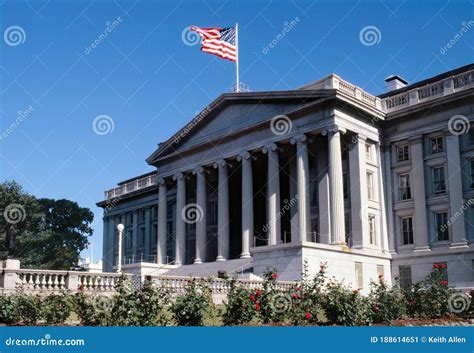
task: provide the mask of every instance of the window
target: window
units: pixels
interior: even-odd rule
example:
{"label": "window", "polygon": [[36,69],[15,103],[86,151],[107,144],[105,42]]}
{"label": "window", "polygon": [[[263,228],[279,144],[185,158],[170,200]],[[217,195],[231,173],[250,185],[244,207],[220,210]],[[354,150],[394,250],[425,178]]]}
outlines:
{"label": "window", "polygon": [[374,215],[370,215],[368,216],[369,234],[369,243],[373,245],[377,244],[376,243],[376,221],[375,223],[376,218]]}
{"label": "window", "polygon": [[348,199],[349,195],[349,189],[348,184],[349,186],[349,174],[347,172],[343,172],[343,191],[344,199]]}
{"label": "window", "polygon": [[367,172],[366,176],[367,190],[367,195],[369,200],[374,200],[375,198],[374,192],[373,173],[371,172]]}
{"label": "window", "polygon": [[402,237],[402,241],[403,245],[413,244],[413,218],[411,217],[405,217],[401,219]]}
{"label": "window", "polygon": [[436,231],[437,241],[444,241],[449,240],[448,221],[447,213],[445,212],[435,213],[436,227]]}
{"label": "window", "polygon": [[432,168],[433,188],[433,193],[436,194],[441,194],[446,192],[445,178],[444,167],[440,166],[442,167],[436,167]]}
{"label": "window", "polygon": [[126,248],[128,249],[132,248],[133,239],[133,235],[131,230],[129,230],[128,232],[127,230],[126,237]]}
{"label": "window", "polygon": [[438,136],[430,139],[430,150],[431,154],[435,154],[440,153],[444,151],[443,137],[442,136]]}
{"label": "window", "polygon": [[128,221],[129,225],[132,225],[133,223],[133,214],[131,213],[129,214],[128,215]]}
{"label": "window", "polygon": [[377,273],[379,277],[380,279],[380,277],[384,277],[384,266],[382,265],[377,265]]}
{"label": "window", "polygon": [[212,226],[217,225],[217,214],[218,210],[217,207],[217,203],[214,201],[210,202],[209,203],[209,225]]}
{"label": "window", "polygon": [[158,215],[158,208],[156,206],[152,206],[151,209],[151,216],[152,220],[156,220]]}
{"label": "window", "polygon": [[145,209],[144,211],[143,209],[139,211],[139,221],[141,222],[145,222],[145,214],[146,216]]}
{"label": "window", "polygon": [[410,175],[408,174],[402,174],[400,175],[399,176],[399,184],[400,196],[400,200],[407,200],[411,199],[410,177]]}
{"label": "window", "polygon": [[397,147],[397,161],[400,162],[406,161],[409,160],[409,145],[402,145]]}
{"label": "window", "polygon": [[474,188],[474,159],[471,159],[470,162],[470,174],[471,184],[471,188]]}
{"label": "window", "polygon": [[345,238],[346,244],[352,245],[351,244],[352,240],[351,236],[350,227],[350,215],[349,213],[345,213],[344,217],[345,231]]}
{"label": "window", "polygon": [[151,240],[151,244],[152,248],[156,247],[157,245],[157,224],[153,224],[152,229]]}
{"label": "window", "polygon": [[355,273],[356,285],[357,289],[363,289],[363,264],[360,262],[355,262]]}
{"label": "window", "polygon": [[399,266],[399,276],[400,286],[403,288],[405,288],[411,285],[412,283],[412,279],[411,266],[407,265],[408,266]]}
{"label": "window", "polygon": [[372,155],[372,145],[370,144],[366,144],[365,147],[366,160],[371,161],[373,160]]}
{"label": "window", "polygon": [[145,243],[145,229],[144,227],[140,227],[139,232],[139,247],[144,247]]}

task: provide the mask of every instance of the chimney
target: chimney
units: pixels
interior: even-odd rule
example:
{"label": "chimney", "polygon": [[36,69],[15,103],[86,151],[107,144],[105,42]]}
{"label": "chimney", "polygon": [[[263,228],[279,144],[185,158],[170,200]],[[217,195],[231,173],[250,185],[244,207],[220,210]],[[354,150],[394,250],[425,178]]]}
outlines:
{"label": "chimney", "polygon": [[401,77],[397,75],[391,75],[385,79],[386,85],[386,89],[388,92],[402,88],[408,85],[407,81]]}

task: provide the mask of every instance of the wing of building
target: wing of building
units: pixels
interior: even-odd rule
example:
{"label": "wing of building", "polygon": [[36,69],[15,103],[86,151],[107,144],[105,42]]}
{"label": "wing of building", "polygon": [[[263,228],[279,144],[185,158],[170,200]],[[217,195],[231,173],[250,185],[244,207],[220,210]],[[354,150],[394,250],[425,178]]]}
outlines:
{"label": "wing of building", "polygon": [[[389,92],[376,97],[334,74],[301,88],[289,91],[231,93],[221,95],[168,140],[162,143],[146,160],[156,171],[119,183],[117,187],[105,192],[105,199],[97,204],[104,209],[103,271],[113,271],[120,261],[123,270],[136,273],[204,276],[216,275],[219,270],[242,276],[261,276],[267,267],[275,267],[284,280],[299,279],[306,261],[311,273],[317,272],[320,262],[328,262],[328,274],[364,290],[381,274],[389,281],[399,275],[401,283],[415,282],[427,275],[435,263],[447,263],[446,276],[450,284],[462,288],[474,288],[474,63],[413,84],[409,84],[397,75],[386,78]],[[124,225],[123,235],[116,230],[119,223]]]}

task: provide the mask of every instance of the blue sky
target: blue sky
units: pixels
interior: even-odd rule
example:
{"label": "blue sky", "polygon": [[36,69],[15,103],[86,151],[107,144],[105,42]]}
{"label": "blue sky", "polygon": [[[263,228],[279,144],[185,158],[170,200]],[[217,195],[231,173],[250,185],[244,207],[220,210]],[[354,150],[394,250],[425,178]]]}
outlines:
{"label": "blue sky", "polygon": [[[103,191],[114,186],[116,182],[153,170],[144,161],[154,150],[159,142],[166,139],[221,93],[228,92],[236,79],[234,63],[200,52],[198,45],[192,46],[181,38],[186,26],[229,26],[239,21],[240,79],[254,91],[293,89],[333,72],[375,94],[384,92],[384,78],[391,74],[399,74],[412,83],[473,61],[474,29],[468,22],[474,20],[474,1],[295,1],[168,1],[56,0],[44,1],[2,0],[0,4],[1,41],[0,46],[0,110],[2,138],[0,142],[0,180],[17,180],[28,192],[40,197],[67,198],[93,210],[97,218],[93,238],[95,259],[100,258],[102,233],[101,210],[94,205],[103,198]],[[93,130],[94,118],[107,114],[113,121],[114,130],[102,136]],[[447,51],[440,50],[467,26],[468,30]],[[376,34],[365,41],[360,39],[361,30],[368,27]],[[96,39],[100,43],[90,50],[86,50]],[[99,39],[108,26],[110,30],[105,38]],[[285,32],[283,28],[293,21],[291,29]],[[275,40],[276,44],[268,50],[268,45]]]}

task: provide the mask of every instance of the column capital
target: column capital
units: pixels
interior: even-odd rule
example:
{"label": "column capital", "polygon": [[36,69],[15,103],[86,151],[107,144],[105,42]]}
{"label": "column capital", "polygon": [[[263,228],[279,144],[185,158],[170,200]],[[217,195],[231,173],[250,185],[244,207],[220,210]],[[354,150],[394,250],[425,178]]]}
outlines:
{"label": "column capital", "polygon": [[329,126],[321,131],[322,135],[325,136],[330,132],[332,133],[336,133],[341,132],[339,133],[344,134],[348,131],[346,129],[336,124]]}
{"label": "column capital", "polygon": [[270,143],[262,147],[262,152],[265,154],[269,153],[267,152],[272,152],[277,151],[278,147],[276,143]]}
{"label": "column capital", "polygon": [[184,178],[184,174],[181,172],[177,173],[173,176],[173,179],[174,181],[183,179]]}
{"label": "column capital", "polygon": [[215,161],[213,165],[214,168],[224,167],[228,164],[227,163],[224,159],[220,159],[216,161]]}
{"label": "column capital", "polygon": [[368,138],[366,135],[360,133],[356,133],[355,137],[360,141],[362,142],[366,142]]}
{"label": "column capital", "polygon": [[166,185],[166,181],[165,178],[158,178],[157,180],[157,184],[160,186],[164,186]]}
{"label": "column capital", "polygon": [[252,157],[250,153],[248,151],[244,151],[244,152],[239,153],[237,157],[237,161],[239,161],[239,162],[245,159],[246,160],[250,159]]}
{"label": "column capital", "polygon": [[195,175],[204,173],[205,171],[204,167],[200,166],[200,167],[195,168],[192,170],[192,174]]}
{"label": "column capital", "polygon": [[298,134],[291,138],[290,143],[293,145],[297,144],[304,143],[304,144],[309,142],[309,141],[308,137],[304,134]]}

